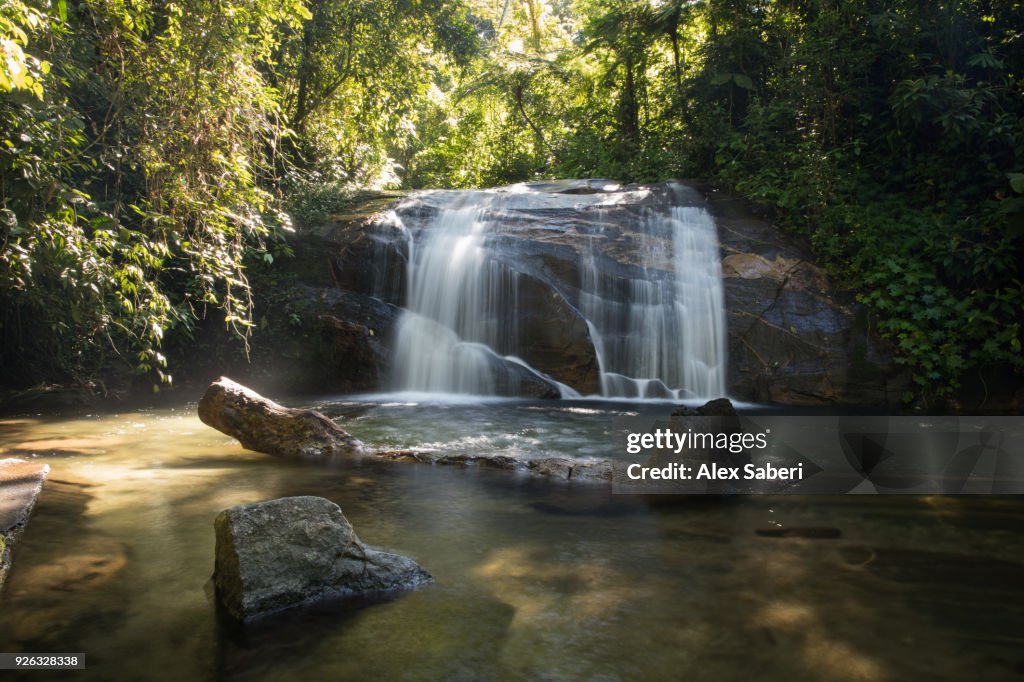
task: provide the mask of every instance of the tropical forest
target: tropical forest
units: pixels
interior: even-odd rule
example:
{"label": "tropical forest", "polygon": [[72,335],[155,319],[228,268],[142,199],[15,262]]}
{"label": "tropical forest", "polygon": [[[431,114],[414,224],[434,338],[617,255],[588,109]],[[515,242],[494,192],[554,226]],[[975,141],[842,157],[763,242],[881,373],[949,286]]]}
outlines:
{"label": "tropical forest", "polygon": [[864,682],[1022,680],[1024,666],[1024,0],[0,0],[0,671],[14,680],[137,681],[444,680]]}
{"label": "tropical forest", "polygon": [[820,264],[857,294],[914,378],[906,399],[946,394],[986,365],[1019,374],[1024,226],[1024,8],[1017,2],[641,1],[395,1],[39,2],[7,0],[0,14],[3,50],[0,72],[1,363],[5,385],[97,381],[116,369],[136,373],[155,385],[171,381],[200,325],[209,319],[241,343],[254,332],[252,281],[288,252],[284,237],[297,221],[316,220],[367,190],[487,187],[541,179],[599,177],[632,183],[699,177],[760,204],[786,232],[807,240]]}

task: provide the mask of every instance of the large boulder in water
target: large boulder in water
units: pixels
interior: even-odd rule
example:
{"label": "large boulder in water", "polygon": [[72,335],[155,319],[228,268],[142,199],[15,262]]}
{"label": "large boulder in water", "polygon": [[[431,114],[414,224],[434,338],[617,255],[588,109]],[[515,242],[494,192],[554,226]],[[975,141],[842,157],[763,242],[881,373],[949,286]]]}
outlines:
{"label": "large boulder in water", "polygon": [[430,574],[410,558],[377,550],[362,543],[338,505],[320,497],[300,496],[232,507],[220,513],[215,521],[216,549],[214,580],[218,601],[231,616],[240,621],[246,621],[265,614],[325,599],[385,595],[416,587],[431,581]]}

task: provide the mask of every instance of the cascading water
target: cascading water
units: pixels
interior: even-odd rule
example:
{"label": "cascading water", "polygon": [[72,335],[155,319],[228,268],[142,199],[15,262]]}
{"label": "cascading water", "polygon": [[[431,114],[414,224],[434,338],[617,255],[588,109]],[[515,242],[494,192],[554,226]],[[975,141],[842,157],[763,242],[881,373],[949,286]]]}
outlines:
{"label": "cascading water", "polygon": [[[592,239],[582,261],[581,311],[588,322],[600,365],[602,395],[609,397],[642,398],[705,398],[725,395],[725,326],[720,265],[715,224],[709,213],[700,207],[671,207],[669,215],[646,213],[639,222],[637,251],[642,277],[611,277],[602,272],[602,255]],[[653,266],[665,256],[666,246],[671,248],[672,270],[667,272]]]}
{"label": "cascading water", "polygon": [[506,313],[516,309],[517,274],[489,258],[485,246],[487,227],[484,218],[493,197],[485,193],[470,193],[458,196],[453,203],[441,210],[421,245],[409,240],[408,308],[399,319],[395,352],[395,375],[399,389],[412,391],[494,395],[496,352],[514,333],[515,316]]}
{"label": "cascading water", "polygon": [[[585,320],[599,368],[601,396],[612,398],[676,399],[721,397],[725,392],[725,323],[717,235],[713,218],[702,207],[674,206],[659,210],[644,208],[640,215],[621,208],[644,193],[556,194],[518,186],[512,190],[432,193],[436,209],[419,231],[402,229],[407,238],[406,307],[398,321],[392,387],[404,391],[485,395],[508,394],[508,371],[536,373],[515,356],[523,355],[525,329],[520,329],[520,289],[523,276],[540,279]],[[530,271],[506,246],[499,255],[492,244],[525,222],[535,231],[565,233],[543,223],[545,212],[580,216],[579,222],[589,226],[571,239],[578,255],[578,282],[545,280],[545,272]],[[606,252],[610,243],[629,245],[628,264]],[[563,385],[563,396],[573,390]],[[614,221],[606,215],[616,209]]]}

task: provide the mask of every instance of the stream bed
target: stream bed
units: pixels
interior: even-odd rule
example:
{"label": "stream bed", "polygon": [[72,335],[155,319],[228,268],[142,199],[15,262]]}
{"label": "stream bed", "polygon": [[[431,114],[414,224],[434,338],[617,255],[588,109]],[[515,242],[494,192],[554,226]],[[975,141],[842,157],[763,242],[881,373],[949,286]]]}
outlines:
{"label": "stream bed", "polygon": [[[288,461],[244,450],[234,441],[199,422],[193,406],[71,417],[36,415],[0,418],[0,457],[34,458],[51,464],[51,475],[20,545],[0,602],[0,652],[83,652],[86,671],[5,673],[4,679],[118,680],[662,680],[1007,680],[1024,678],[1024,500],[1015,497],[789,496],[639,498],[615,495],[602,483],[549,481],[498,470],[370,461],[323,464]],[[434,575],[436,583],[389,602],[295,610],[243,630],[217,620],[211,588],[214,551],[213,519],[225,507],[290,495],[321,495],[339,504],[363,541],[411,556]],[[326,399],[310,402],[374,446],[608,457],[613,416],[666,408],[582,401],[569,404],[512,401],[424,405],[397,398],[393,400]],[[837,528],[839,539],[760,537],[755,530],[775,526]]]}

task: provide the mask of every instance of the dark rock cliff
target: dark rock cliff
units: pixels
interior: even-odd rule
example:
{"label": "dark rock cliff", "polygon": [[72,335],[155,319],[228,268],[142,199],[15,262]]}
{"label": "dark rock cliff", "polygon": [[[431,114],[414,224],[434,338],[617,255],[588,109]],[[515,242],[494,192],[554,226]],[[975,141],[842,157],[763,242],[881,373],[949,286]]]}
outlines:
{"label": "dark rock cliff", "polygon": [[[600,390],[598,365],[588,327],[580,313],[581,259],[585,245],[596,246],[611,287],[640,275],[637,252],[641,239],[630,227],[643,212],[671,202],[705,206],[717,219],[728,327],[728,391],[735,399],[796,405],[894,405],[907,384],[882,342],[871,333],[868,317],[849,292],[840,291],[810,259],[806,250],[780,235],[771,224],[746,209],[741,201],[699,185],[657,184],[620,190],[633,192],[630,202],[587,213],[549,206],[502,207],[501,227],[488,237],[488,248],[494,258],[519,274],[519,337],[507,340],[518,356],[541,372],[587,395]],[[393,323],[404,298],[409,236],[427,228],[440,207],[433,194],[408,196],[391,209],[370,215],[340,216],[325,224],[300,228],[293,242],[297,257],[288,266],[304,285],[294,291],[311,302],[307,316],[318,335],[315,363],[321,365],[319,389],[375,390],[387,375]],[[579,194],[601,192],[605,181],[550,183],[544,191]],[[642,270],[644,277],[666,276],[671,266],[669,246],[664,249],[664,264]],[[285,352],[302,355],[301,346]]]}

